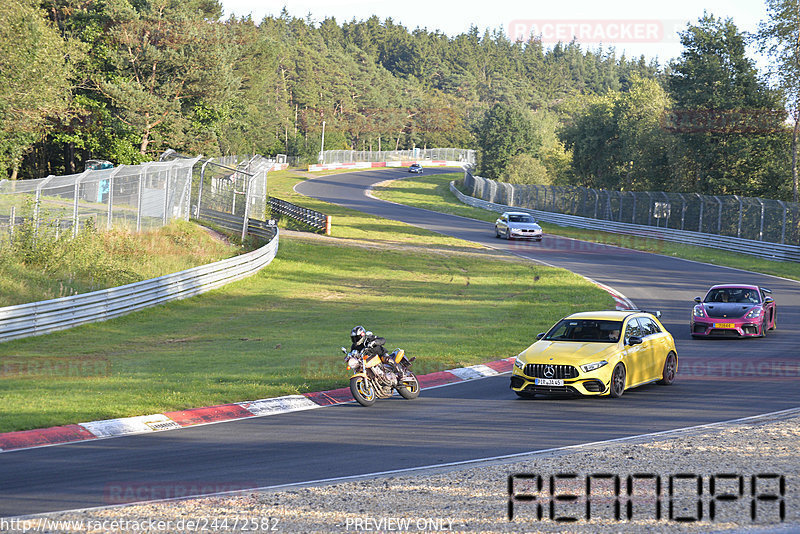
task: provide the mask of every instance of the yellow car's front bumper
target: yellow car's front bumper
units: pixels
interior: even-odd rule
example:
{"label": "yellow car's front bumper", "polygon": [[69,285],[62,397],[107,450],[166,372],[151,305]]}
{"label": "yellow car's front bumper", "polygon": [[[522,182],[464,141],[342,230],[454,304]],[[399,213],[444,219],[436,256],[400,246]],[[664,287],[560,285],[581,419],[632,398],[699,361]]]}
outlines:
{"label": "yellow car's front bumper", "polygon": [[579,371],[576,377],[562,379],[560,385],[541,384],[542,380],[525,375],[523,371],[515,366],[512,372],[510,388],[514,391],[520,393],[551,395],[561,394],[595,396],[608,394],[611,377],[611,365],[607,365],[600,369],[586,373]]}

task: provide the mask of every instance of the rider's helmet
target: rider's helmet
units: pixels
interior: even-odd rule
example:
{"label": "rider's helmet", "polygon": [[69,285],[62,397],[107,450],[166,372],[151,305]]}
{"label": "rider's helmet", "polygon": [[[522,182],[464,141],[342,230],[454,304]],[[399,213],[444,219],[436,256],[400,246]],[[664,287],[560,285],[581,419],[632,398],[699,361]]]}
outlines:
{"label": "rider's helmet", "polygon": [[354,327],[351,331],[350,337],[353,343],[357,345],[363,345],[365,339],[367,335],[367,331],[364,327],[359,325]]}

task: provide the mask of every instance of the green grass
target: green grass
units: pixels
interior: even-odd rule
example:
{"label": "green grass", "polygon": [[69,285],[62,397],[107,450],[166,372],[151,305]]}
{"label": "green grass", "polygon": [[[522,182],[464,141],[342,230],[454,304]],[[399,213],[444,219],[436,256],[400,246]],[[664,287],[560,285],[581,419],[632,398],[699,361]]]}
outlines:
{"label": "green grass", "polygon": [[582,278],[563,270],[548,268],[419,229],[300,197],[290,190],[299,179],[290,171],[270,174],[270,194],[334,215],[334,237],[282,235],[277,258],[257,275],[192,299],[168,304],[121,318],[49,335],[0,344],[0,432],[152,413],[320,390],[347,386],[347,376],[338,347],[348,344],[350,328],[362,324],[418,358],[414,368],[421,373],[489,361],[515,355],[531,343],[535,335],[566,314],[583,309],[606,309],[614,305],[608,295]]}
{"label": "green grass", "polygon": [[[661,254],[686,259],[800,280],[800,263],[772,261],[745,254],[740,254],[703,247],[685,245],[653,239],[648,239],[605,232],[558,226],[553,224],[541,223],[545,233]],[[480,220],[494,222],[499,214],[495,212],[471,207],[463,204],[450,192],[449,181],[463,179],[463,172],[433,175],[416,176],[393,182],[374,190],[375,196],[387,200],[440,212],[458,215]]]}
{"label": "green grass", "polygon": [[239,252],[240,248],[220,241],[202,228],[192,223],[177,221],[165,227],[137,234],[127,230],[94,231],[85,229],[73,240],[67,231],[57,239],[53,236],[42,238],[42,229],[36,245],[23,227],[17,229],[14,243],[0,243],[0,307],[73,295],[157,277],[233,256]]}

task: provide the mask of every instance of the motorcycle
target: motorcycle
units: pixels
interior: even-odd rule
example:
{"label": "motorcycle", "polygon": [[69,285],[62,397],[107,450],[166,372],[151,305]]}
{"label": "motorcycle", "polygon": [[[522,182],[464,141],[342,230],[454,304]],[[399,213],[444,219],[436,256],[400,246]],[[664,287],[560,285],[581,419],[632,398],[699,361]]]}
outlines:
{"label": "motorcycle", "polygon": [[408,359],[405,355],[404,350],[397,348],[389,356],[390,362],[384,362],[379,355],[367,354],[366,350],[348,352],[343,346],[341,350],[345,353],[345,362],[348,370],[352,370],[354,374],[350,379],[350,390],[356,401],[363,406],[372,406],[377,399],[390,397],[394,389],[405,399],[414,399],[419,396],[420,388],[417,378],[409,369],[415,358]]}

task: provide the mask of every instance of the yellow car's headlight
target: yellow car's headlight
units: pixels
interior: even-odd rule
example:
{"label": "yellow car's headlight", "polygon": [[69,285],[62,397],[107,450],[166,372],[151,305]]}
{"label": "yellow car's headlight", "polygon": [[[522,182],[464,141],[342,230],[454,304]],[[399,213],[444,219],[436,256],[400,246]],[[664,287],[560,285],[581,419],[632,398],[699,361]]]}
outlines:
{"label": "yellow car's headlight", "polygon": [[587,373],[598,369],[608,364],[608,362],[604,360],[596,362],[585,364],[580,366],[583,372]]}
{"label": "yellow car's headlight", "polygon": [[521,359],[520,355],[519,355],[515,358],[514,365],[514,366],[520,369],[520,370],[524,369],[525,364],[524,363]]}

